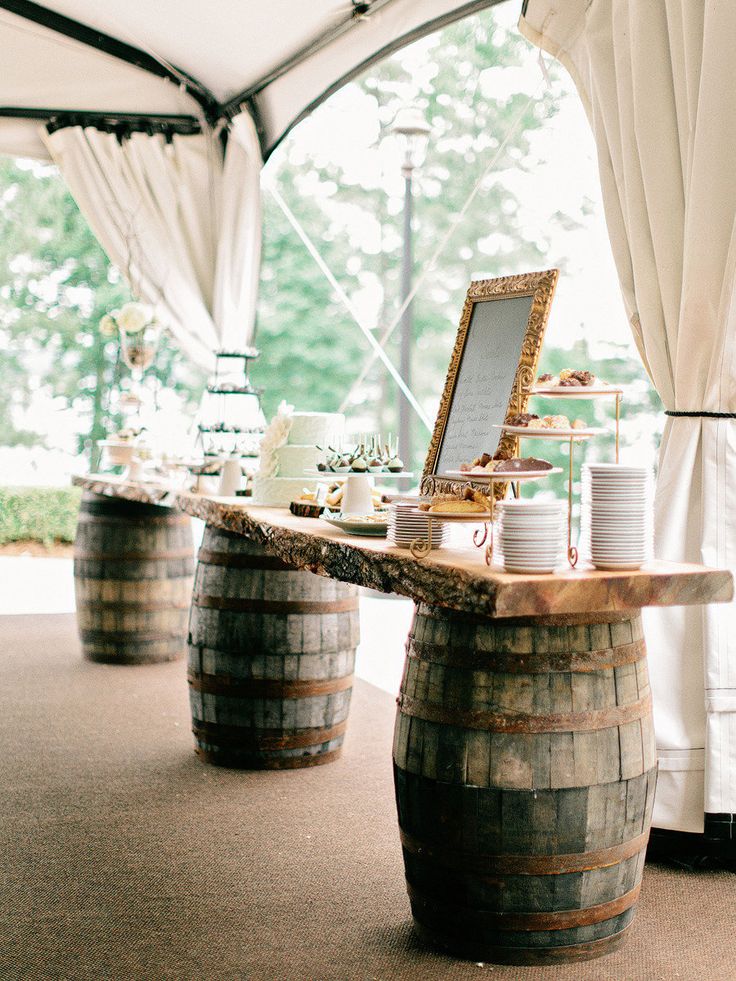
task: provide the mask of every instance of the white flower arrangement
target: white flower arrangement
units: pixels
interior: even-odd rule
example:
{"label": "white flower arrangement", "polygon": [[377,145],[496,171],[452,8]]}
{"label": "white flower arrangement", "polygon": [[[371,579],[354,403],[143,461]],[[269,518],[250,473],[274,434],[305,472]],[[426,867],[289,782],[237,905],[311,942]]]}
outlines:
{"label": "white flower arrangement", "polygon": [[148,327],[157,326],[152,311],[145,305],[135,301],[131,301],[122,306],[120,310],[115,310],[103,316],[99,323],[99,329],[103,336],[111,337],[118,331],[129,335],[138,333]]}
{"label": "white flower arrangement", "polygon": [[292,415],[295,407],[282,401],[278,408],[277,412],[266,428],[260,444],[259,469],[259,474],[264,477],[273,477],[277,475],[278,467],[278,459],[275,451],[286,444],[292,424]]}

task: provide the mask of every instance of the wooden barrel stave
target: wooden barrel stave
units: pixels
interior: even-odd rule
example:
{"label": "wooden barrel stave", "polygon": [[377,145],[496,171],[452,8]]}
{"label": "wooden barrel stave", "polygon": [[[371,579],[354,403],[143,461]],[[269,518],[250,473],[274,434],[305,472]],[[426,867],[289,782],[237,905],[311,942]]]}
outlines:
{"label": "wooden barrel stave", "polygon": [[468,956],[503,962],[528,963],[586,958],[611,951],[632,919],[641,878],[656,781],[656,763],[643,638],[638,616],[591,624],[504,624],[419,605],[409,639],[394,739],[394,773],[407,881],[418,933],[436,944]]}
{"label": "wooden barrel stave", "polygon": [[184,654],[193,568],[193,546],[190,519],[185,515],[157,506],[119,500],[85,493],[82,500],[75,542],[74,569],[77,618],[84,655],[91,660],[108,663],[149,663],[176,659]]}
{"label": "wooden barrel stave", "polygon": [[243,537],[207,527],[196,572],[190,623],[189,682],[196,751],[208,762],[248,768],[293,768],[326,762],[337,757],[341,749],[349,711],[355,651],[359,638],[358,589],[294,569],[267,555],[261,547]]}

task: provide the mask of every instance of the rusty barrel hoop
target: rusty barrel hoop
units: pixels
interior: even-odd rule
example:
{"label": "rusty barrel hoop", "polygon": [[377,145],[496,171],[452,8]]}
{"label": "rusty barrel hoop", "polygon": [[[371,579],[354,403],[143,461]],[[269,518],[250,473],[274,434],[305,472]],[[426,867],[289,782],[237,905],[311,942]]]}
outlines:
{"label": "rusty barrel hoop", "polygon": [[74,575],[78,627],[84,655],[89,660],[106,663],[135,664],[169,661],[182,657],[186,649],[187,623],[194,563],[191,518],[169,508],[83,492],[74,547]]}
{"label": "rusty barrel hoop", "polygon": [[486,620],[419,603],[409,637],[394,736],[394,775],[406,879],[416,930],[428,942],[459,955],[497,963],[529,964],[590,959],[611,952],[622,942],[633,917],[641,883],[656,780],[656,758],[645,647],[639,613],[591,615],[590,623]]}
{"label": "rusty barrel hoop", "polygon": [[346,729],[352,688],[355,651],[359,637],[358,589],[354,586],[342,584],[290,566],[245,537],[207,525],[198,558],[190,618],[188,678],[196,752],[205,763],[253,769],[293,769],[327,763],[339,757]]}

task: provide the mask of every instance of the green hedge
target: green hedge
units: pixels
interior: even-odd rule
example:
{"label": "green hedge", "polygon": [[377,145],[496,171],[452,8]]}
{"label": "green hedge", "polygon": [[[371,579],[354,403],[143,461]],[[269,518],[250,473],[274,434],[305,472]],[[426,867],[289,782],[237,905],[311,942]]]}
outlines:
{"label": "green hedge", "polygon": [[0,544],[22,540],[40,541],[47,545],[56,541],[71,542],[74,538],[81,491],[78,487],[0,487]]}

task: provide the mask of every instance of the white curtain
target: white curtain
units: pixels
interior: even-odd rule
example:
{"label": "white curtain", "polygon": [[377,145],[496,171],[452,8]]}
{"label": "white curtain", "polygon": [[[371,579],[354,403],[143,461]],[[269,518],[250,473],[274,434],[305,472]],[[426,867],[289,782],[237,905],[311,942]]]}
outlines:
{"label": "white curtain", "polygon": [[[736,47],[736,3],[723,0],[528,0],[519,26],[523,33],[566,65],[579,89],[596,139],[607,222],[624,298],[638,347],[666,409],[691,412],[735,413],[736,409],[736,111],[733,58]],[[654,694],[660,769],[654,826],[702,833],[705,814],[736,814],[736,609],[730,604],[649,611],[647,635]],[[656,501],[656,557],[736,569],[736,419],[668,416],[661,451]]]}
{"label": "white curtain", "polygon": [[137,297],[156,307],[158,317],[171,331],[182,349],[201,365],[211,367],[216,349],[240,350],[251,342],[254,328],[260,257],[261,228],[260,173],[262,163],[257,136],[251,118],[244,113],[234,119],[224,155],[218,134],[209,132],[188,136],[174,135],[169,143],[159,134],[134,133],[120,142],[115,135],[89,127],[66,127],[42,136],[80,208],[109,257],[126,276]]}

